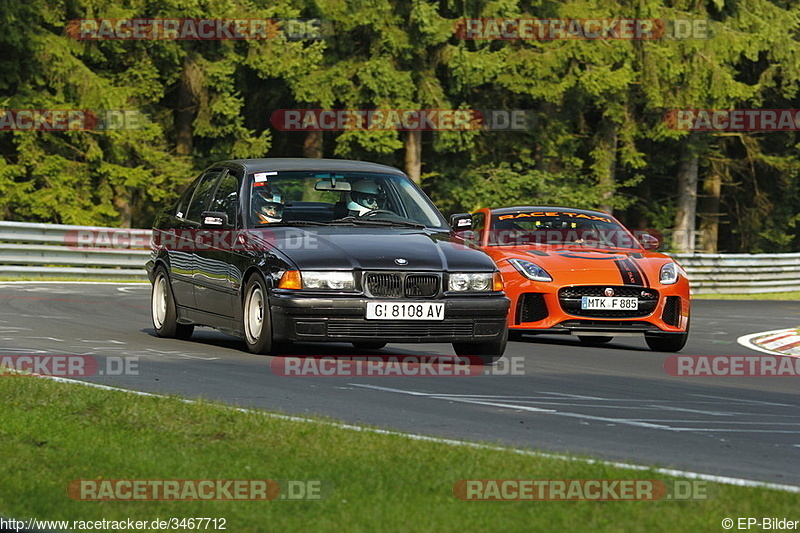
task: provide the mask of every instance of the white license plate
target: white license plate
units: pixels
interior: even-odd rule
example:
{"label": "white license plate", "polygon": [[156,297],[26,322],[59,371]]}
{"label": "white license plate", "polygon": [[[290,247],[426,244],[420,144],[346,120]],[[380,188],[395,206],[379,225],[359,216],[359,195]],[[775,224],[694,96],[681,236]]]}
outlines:
{"label": "white license plate", "polygon": [[592,297],[582,296],[581,309],[586,310],[638,310],[638,299],[634,297]]}
{"label": "white license plate", "polygon": [[367,302],[366,318],[372,320],[444,320],[444,303],[422,302]]}

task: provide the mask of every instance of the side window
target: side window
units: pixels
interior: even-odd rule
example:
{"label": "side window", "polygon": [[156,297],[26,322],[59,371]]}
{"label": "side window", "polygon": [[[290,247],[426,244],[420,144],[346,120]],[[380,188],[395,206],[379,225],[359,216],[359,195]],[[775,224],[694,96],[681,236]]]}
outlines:
{"label": "side window", "polygon": [[237,218],[238,196],[239,184],[236,176],[230,172],[222,177],[217,188],[208,210],[216,212],[223,212],[227,214],[229,224],[235,228],[237,225]]}
{"label": "side window", "polygon": [[191,221],[199,222],[201,213],[206,210],[205,208],[216,184],[217,180],[222,173],[222,169],[215,169],[205,173],[200,182],[196,188],[190,204],[187,210],[185,218]]}
{"label": "side window", "polygon": [[180,197],[176,205],[175,216],[180,219],[184,219],[191,199],[197,186],[201,180],[202,175],[193,181],[189,187]]}

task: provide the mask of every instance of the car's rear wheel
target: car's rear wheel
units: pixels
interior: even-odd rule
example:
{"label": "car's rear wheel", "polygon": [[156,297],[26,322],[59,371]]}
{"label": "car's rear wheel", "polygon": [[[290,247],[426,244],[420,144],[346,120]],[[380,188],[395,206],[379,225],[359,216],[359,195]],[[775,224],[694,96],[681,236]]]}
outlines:
{"label": "car's rear wheel", "polygon": [[387,342],[371,341],[360,341],[356,342],[351,342],[355,349],[373,350],[377,350],[381,349],[386,346]]}
{"label": "car's rear wheel", "polygon": [[502,337],[499,341],[484,343],[453,343],[453,347],[455,352],[458,356],[468,360],[472,364],[476,364],[491,365],[501,358],[506,349],[508,338],[508,330],[505,331]]}
{"label": "car's rear wheel", "polygon": [[246,286],[243,308],[243,328],[245,335],[245,339],[249,352],[260,354],[271,354],[274,348],[271,318],[268,299],[268,294],[264,280],[259,274],[251,276]]}
{"label": "car's rear wheel", "polygon": [[581,343],[586,345],[593,346],[597,346],[609,343],[613,340],[613,336],[599,336],[593,335],[589,336],[585,335],[579,335],[578,338]]}
{"label": "car's rear wheel", "polygon": [[193,334],[194,324],[178,324],[176,306],[169,279],[164,268],[160,265],[155,271],[151,294],[151,318],[156,333],[158,337],[188,339]]}

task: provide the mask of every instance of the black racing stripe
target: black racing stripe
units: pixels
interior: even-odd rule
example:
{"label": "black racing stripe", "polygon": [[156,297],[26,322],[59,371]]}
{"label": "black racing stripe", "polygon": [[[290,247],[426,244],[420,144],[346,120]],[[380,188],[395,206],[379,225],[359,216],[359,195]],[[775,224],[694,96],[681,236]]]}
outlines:
{"label": "black racing stripe", "polygon": [[547,256],[550,255],[545,252],[540,250],[531,250],[526,252],[527,253],[531,255],[543,256]]}
{"label": "black racing stripe", "polygon": [[[650,285],[648,277],[646,273],[639,263],[639,262],[634,259],[629,260],[637,270],[644,281],[642,285],[647,287],[651,286]],[[638,256],[641,258],[641,255]]]}
{"label": "black racing stripe", "polygon": [[622,279],[622,283],[626,285],[637,285],[641,286],[643,282],[642,276],[634,263],[630,259],[624,258],[626,259],[619,259],[614,261],[618,268]]}

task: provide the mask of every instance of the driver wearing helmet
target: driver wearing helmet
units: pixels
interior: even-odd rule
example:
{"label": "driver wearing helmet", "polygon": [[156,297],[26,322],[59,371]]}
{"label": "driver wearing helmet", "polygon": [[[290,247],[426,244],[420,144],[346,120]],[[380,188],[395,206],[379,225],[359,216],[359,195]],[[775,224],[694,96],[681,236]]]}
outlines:
{"label": "driver wearing helmet", "polygon": [[257,224],[272,223],[279,222],[283,219],[284,201],[284,196],[281,190],[276,187],[271,187],[267,185],[253,192],[253,198],[252,202],[254,219]]}
{"label": "driver wearing helmet", "polygon": [[376,182],[364,179],[355,182],[351,184],[351,190],[349,193],[349,200],[347,204],[347,208],[351,213],[357,216],[362,216],[367,213],[384,208],[385,196],[378,186]]}

